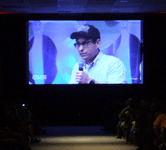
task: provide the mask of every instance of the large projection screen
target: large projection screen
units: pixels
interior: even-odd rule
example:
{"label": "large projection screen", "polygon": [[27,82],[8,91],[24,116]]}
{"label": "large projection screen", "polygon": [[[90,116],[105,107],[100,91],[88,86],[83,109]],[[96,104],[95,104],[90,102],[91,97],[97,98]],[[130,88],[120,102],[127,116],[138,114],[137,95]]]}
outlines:
{"label": "large projection screen", "polygon": [[[28,61],[27,70],[27,75],[28,81],[26,82],[30,85],[33,84],[37,85],[46,84],[69,84],[69,82],[74,66],[81,58],[77,50],[74,46],[75,40],[71,39],[70,38],[71,33],[76,32],[79,27],[85,24],[89,24],[94,26],[99,29],[101,37],[101,41],[100,50],[104,54],[113,56],[118,58],[124,63],[126,70],[126,78],[127,84],[143,84],[143,52],[141,44],[143,31],[142,20],[92,20],[83,20],[79,21],[75,20],[27,20],[27,55]],[[100,83],[103,84],[108,84],[106,83]]]}

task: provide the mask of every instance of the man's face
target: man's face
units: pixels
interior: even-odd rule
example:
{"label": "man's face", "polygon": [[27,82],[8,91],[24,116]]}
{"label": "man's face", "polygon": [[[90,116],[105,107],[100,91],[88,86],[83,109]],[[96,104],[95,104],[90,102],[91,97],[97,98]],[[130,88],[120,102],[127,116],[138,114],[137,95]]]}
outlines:
{"label": "man's face", "polygon": [[100,39],[96,39],[98,40],[94,43],[93,44],[92,39],[87,40],[84,38],[79,38],[77,39],[78,47],[78,51],[80,55],[86,62],[87,63],[89,64],[90,63],[94,60],[98,53],[99,52],[98,49],[101,43]]}

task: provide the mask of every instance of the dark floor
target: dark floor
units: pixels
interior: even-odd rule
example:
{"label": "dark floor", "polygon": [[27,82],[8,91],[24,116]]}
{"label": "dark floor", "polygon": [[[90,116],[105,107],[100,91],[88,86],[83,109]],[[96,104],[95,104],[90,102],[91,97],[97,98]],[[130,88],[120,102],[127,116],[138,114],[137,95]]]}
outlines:
{"label": "dark floor", "polygon": [[109,135],[107,136],[113,135],[112,133],[108,131],[106,133],[103,126],[51,126],[47,127],[43,127],[45,130],[46,128],[47,133],[41,137],[60,136],[86,136],[84,135],[93,136],[105,136]]}
{"label": "dark floor", "polygon": [[114,135],[110,132],[105,132],[103,127],[101,126],[54,126],[50,127],[42,127],[47,130],[47,134],[46,134],[42,136],[38,136],[41,138],[41,142],[37,144],[31,144],[31,146],[32,150],[94,150],[121,150],[135,150],[138,148],[137,147],[131,144],[126,144],[125,139],[116,139],[115,135]]}

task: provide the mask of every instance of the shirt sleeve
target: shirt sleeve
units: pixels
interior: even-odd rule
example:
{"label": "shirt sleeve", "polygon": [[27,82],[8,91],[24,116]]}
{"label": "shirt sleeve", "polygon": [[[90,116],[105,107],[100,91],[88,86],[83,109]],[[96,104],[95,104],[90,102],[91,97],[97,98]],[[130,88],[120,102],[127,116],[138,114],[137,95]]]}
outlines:
{"label": "shirt sleeve", "polygon": [[109,66],[108,75],[108,79],[107,83],[116,84],[123,84],[127,83],[126,78],[126,69],[123,63],[120,59],[116,58],[114,62]]}
{"label": "shirt sleeve", "polygon": [[74,67],[72,71],[71,77],[69,81],[69,84],[78,84],[78,82],[76,82],[76,72],[78,69],[78,62]]}

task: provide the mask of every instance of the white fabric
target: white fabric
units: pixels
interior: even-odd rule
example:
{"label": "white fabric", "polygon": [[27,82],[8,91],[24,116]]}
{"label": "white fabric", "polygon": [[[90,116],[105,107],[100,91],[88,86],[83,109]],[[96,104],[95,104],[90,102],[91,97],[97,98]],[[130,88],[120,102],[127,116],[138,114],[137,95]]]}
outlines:
{"label": "white fabric", "polygon": [[[83,68],[83,69],[89,76],[89,77],[93,79],[101,84],[123,84],[127,83],[126,78],[126,69],[122,61],[119,59],[113,56],[106,55],[104,54],[100,51],[98,55],[92,63],[88,65],[89,64],[85,64]],[[76,82],[76,71],[78,71],[78,63],[76,63],[72,72],[71,78],[69,82],[69,84],[78,84],[78,82]]]}

